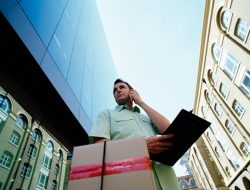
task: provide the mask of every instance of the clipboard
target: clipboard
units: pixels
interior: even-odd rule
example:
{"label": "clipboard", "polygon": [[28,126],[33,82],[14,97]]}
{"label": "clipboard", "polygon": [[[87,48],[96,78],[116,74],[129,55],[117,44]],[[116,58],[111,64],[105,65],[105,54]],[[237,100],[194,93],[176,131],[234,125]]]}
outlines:
{"label": "clipboard", "polygon": [[173,134],[174,136],[175,137],[171,138],[172,145],[169,149],[158,154],[152,155],[150,155],[150,159],[156,161],[160,162],[167,165],[172,166],[181,158],[192,145],[204,132],[210,125],[211,123],[206,120],[195,115],[191,112],[185,111],[187,110],[182,109],[168,128],[163,134]]}

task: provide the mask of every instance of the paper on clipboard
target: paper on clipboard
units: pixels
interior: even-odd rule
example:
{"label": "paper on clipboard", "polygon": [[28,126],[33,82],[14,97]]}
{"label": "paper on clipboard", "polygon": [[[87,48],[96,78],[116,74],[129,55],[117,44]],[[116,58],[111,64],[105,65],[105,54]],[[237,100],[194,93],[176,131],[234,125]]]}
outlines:
{"label": "paper on clipboard", "polygon": [[183,109],[182,109],[174,120],[169,127],[163,134],[174,134],[174,137],[171,139],[172,145],[169,149],[158,154],[154,155],[150,155],[150,159],[156,161],[160,162],[167,165],[172,166],[178,161],[181,157],[204,132],[210,125],[211,123],[202,118],[199,117]]}

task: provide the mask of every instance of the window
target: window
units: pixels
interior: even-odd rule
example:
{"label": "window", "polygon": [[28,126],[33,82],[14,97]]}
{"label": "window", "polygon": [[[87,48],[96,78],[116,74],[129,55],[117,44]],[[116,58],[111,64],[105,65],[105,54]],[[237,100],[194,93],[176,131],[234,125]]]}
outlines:
{"label": "window", "polygon": [[249,32],[250,26],[250,24],[247,22],[241,19],[239,19],[238,23],[237,21],[236,30],[236,36],[240,38],[241,40],[245,41]]}
{"label": "window", "polygon": [[30,145],[30,146],[28,150],[27,155],[32,157],[35,158],[37,150],[37,149],[34,145]]}
{"label": "window", "polygon": [[229,177],[231,177],[231,173],[229,168],[227,166],[225,169]]}
{"label": "window", "polygon": [[52,161],[51,157],[50,157],[46,154],[45,153],[43,160],[42,166],[49,170],[50,170],[51,165],[51,161]]}
{"label": "window", "polygon": [[56,163],[54,172],[57,176],[59,173],[60,168],[58,164],[57,165]]}
{"label": "window", "polygon": [[229,160],[232,165],[233,165],[236,170],[241,166],[239,164],[231,149],[229,148],[226,154],[226,156]]}
{"label": "window", "polygon": [[21,176],[24,177],[29,178],[30,177],[31,169],[32,171],[32,166],[27,163],[24,163],[21,173]]}
{"label": "window", "polygon": [[5,97],[4,98],[1,94],[0,97],[0,109],[7,114],[9,114],[11,107],[9,100]]}
{"label": "window", "polygon": [[1,158],[0,162],[0,166],[2,166],[9,169],[11,164],[12,158],[13,160],[13,155],[9,152],[8,151],[4,151],[4,152]]}
{"label": "window", "polygon": [[37,186],[42,188],[45,189],[46,189],[48,177],[47,175],[41,172],[39,176],[39,177],[38,181]]}
{"label": "window", "polygon": [[36,131],[34,131],[32,135],[32,139],[37,142],[41,141],[40,140],[40,134]]}
{"label": "window", "polygon": [[47,151],[52,153],[53,151],[53,146],[51,141],[48,141],[47,146],[46,144],[46,149]]}
{"label": "window", "polygon": [[235,76],[239,63],[229,52],[226,57],[226,61],[223,69],[226,74],[229,78],[233,80]]}
{"label": "window", "polygon": [[239,117],[243,114],[244,110],[244,109],[236,99],[233,103],[233,108],[236,113]]}
{"label": "window", "polygon": [[210,132],[207,132],[207,136],[210,142],[212,141],[211,138],[210,134],[208,133]]}
{"label": "window", "polygon": [[211,73],[211,79],[213,84],[215,85],[217,81],[217,75],[215,73]]}
{"label": "window", "polygon": [[208,114],[205,108],[204,107],[203,105],[202,107],[202,111],[205,118],[206,119],[208,119]]}
{"label": "window", "polygon": [[221,157],[217,147],[215,147],[215,151],[218,157],[220,158]]}
{"label": "window", "polygon": [[52,182],[51,190],[56,190],[57,184],[57,183],[54,179]]}
{"label": "window", "polygon": [[221,55],[221,50],[222,50],[220,45],[219,45],[216,43],[214,43],[212,48],[213,50],[213,57],[216,63],[218,63],[220,59]]}
{"label": "window", "polygon": [[217,130],[218,129],[216,125],[212,122],[210,126],[211,129],[214,134],[216,134]]}
{"label": "window", "polygon": [[233,125],[229,120],[226,120],[226,124],[225,122],[226,127],[230,134],[232,134],[234,130],[234,126]]}
{"label": "window", "polygon": [[222,15],[222,25],[227,29],[229,26],[231,18],[232,13],[228,11],[224,11]]}
{"label": "window", "polygon": [[15,131],[13,131],[9,140],[10,143],[17,147],[19,143],[20,137],[20,135]]}
{"label": "window", "polygon": [[17,118],[16,123],[16,125],[20,128],[24,130],[25,126],[25,122],[23,118],[22,117],[18,117],[20,118]]}
{"label": "window", "polygon": [[182,189],[184,189],[188,187],[188,185],[186,181],[181,181],[180,185]]}
{"label": "window", "polygon": [[60,150],[57,155],[57,159],[60,161],[62,161],[63,157],[61,150]]}
{"label": "window", "polygon": [[250,72],[248,69],[245,73],[245,74],[241,83],[240,88],[243,92],[243,93],[249,97],[250,99]]}
{"label": "window", "polygon": [[208,92],[207,93],[208,100],[211,104],[213,100],[213,96],[212,93]]}
{"label": "window", "polygon": [[194,179],[191,179],[190,182],[191,186],[196,186],[196,183]]}
{"label": "window", "polygon": [[220,92],[224,98],[226,98],[229,92],[225,85],[222,83],[221,82],[220,89],[219,88]]}
{"label": "window", "polygon": [[218,142],[225,153],[227,151],[229,147],[226,142],[220,131],[218,129],[216,136],[216,140],[217,138]]}
{"label": "window", "polygon": [[219,117],[222,113],[222,109],[216,102],[215,106],[215,110]]}
{"label": "window", "polygon": [[250,152],[248,146],[243,142],[242,144],[241,142],[240,148],[246,157],[248,157],[250,154]]}

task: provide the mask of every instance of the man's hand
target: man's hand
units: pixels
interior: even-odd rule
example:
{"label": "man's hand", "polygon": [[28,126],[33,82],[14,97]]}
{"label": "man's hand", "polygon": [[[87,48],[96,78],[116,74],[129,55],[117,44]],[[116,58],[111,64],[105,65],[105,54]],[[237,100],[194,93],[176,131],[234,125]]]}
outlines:
{"label": "man's hand", "polygon": [[147,146],[149,154],[156,154],[160,153],[165,150],[168,150],[171,145],[172,147],[172,143],[170,142],[166,142],[167,139],[170,139],[174,136],[171,134],[166,134],[168,135],[163,135],[158,137],[154,136],[152,136],[146,139]]}
{"label": "man's hand", "polygon": [[138,92],[136,90],[132,89],[130,91],[129,97],[130,95],[131,101],[133,101],[138,105],[140,106],[141,102],[142,104],[143,102],[140,97]]}

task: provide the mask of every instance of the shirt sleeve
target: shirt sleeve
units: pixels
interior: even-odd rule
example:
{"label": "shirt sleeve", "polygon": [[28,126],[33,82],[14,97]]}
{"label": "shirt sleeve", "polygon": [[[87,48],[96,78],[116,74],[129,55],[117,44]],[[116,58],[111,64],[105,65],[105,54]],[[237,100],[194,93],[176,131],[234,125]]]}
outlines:
{"label": "shirt sleeve", "polygon": [[100,113],[99,114],[97,118],[92,127],[91,131],[89,135],[89,143],[92,144],[94,143],[94,138],[92,137],[100,137],[108,139],[111,139],[110,130],[110,115],[108,110],[105,110]]}

